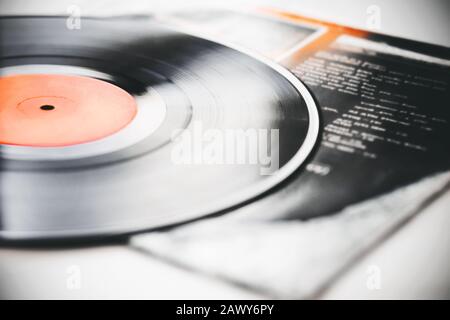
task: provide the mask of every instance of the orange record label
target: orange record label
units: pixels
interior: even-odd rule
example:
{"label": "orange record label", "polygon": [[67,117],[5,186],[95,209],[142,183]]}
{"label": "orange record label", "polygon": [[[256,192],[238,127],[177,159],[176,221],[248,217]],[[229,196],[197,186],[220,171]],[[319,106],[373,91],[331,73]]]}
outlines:
{"label": "orange record label", "polygon": [[137,112],[137,106],[133,97],[121,88],[107,82],[87,77],[77,76],[32,74],[34,75],[19,75],[0,77],[0,144],[42,147],[49,147],[66,146],[89,142],[106,137],[117,132],[131,122]]}

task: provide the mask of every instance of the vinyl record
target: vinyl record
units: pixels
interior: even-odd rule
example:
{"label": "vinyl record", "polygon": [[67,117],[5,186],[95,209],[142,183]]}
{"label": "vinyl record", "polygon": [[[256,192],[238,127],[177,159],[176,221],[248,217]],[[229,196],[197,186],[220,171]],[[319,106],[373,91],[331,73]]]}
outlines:
{"label": "vinyl record", "polygon": [[145,17],[98,19],[85,17],[78,28],[69,25],[64,17],[0,17],[0,240],[62,239],[74,237],[106,236],[133,233],[184,222],[226,210],[266,192],[300,167],[314,146],[319,129],[317,108],[310,94],[300,81],[281,67],[238,49],[187,34],[156,23]]}

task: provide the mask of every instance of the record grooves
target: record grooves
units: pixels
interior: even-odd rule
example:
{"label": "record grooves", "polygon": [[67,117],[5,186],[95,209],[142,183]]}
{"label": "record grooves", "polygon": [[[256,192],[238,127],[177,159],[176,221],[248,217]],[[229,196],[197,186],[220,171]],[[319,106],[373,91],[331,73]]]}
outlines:
{"label": "record grooves", "polygon": [[268,190],[287,177],[302,164],[314,146],[319,129],[317,107],[304,85],[289,72],[274,64],[232,48],[174,30],[143,18],[85,19],[81,30],[70,30],[65,27],[65,17],[17,17],[0,19],[1,41],[0,46],[0,97],[1,101],[0,136],[0,240],[55,239],[126,234],[176,224],[218,212],[247,201]]}

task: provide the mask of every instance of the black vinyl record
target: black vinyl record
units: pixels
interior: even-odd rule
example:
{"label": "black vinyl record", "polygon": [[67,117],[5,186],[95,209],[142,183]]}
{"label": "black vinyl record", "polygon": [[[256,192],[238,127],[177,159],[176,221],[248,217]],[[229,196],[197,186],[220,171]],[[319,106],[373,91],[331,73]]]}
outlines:
{"label": "black vinyl record", "polygon": [[[127,234],[183,222],[222,211],[258,196],[286,178],[303,163],[315,144],[319,128],[317,108],[305,86],[289,72],[275,64],[241,50],[181,32],[154,22],[145,17],[99,19],[84,18],[80,29],[67,28],[65,17],[0,17],[0,79],[20,75],[66,75],[92,78],[112,84],[129,93],[136,101],[137,113],[134,119],[118,133],[93,141],[62,146],[28,146],[0,141],[0,240],[58,239],[62,238]],[[17,92],[2,92],[0,104],[7,103],[9,96]],[[0,116],[0,136],[6,126]]]}

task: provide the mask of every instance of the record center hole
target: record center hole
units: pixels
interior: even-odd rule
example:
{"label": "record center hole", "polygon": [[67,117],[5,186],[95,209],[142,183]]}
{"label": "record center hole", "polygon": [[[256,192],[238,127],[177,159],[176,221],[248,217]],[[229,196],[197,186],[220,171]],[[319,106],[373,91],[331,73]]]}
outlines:
{"label": "record center hole", "polygon": [[52,105],[42,105],[40,108],[41,110],[48,111],[54,110],[56,108]]}

